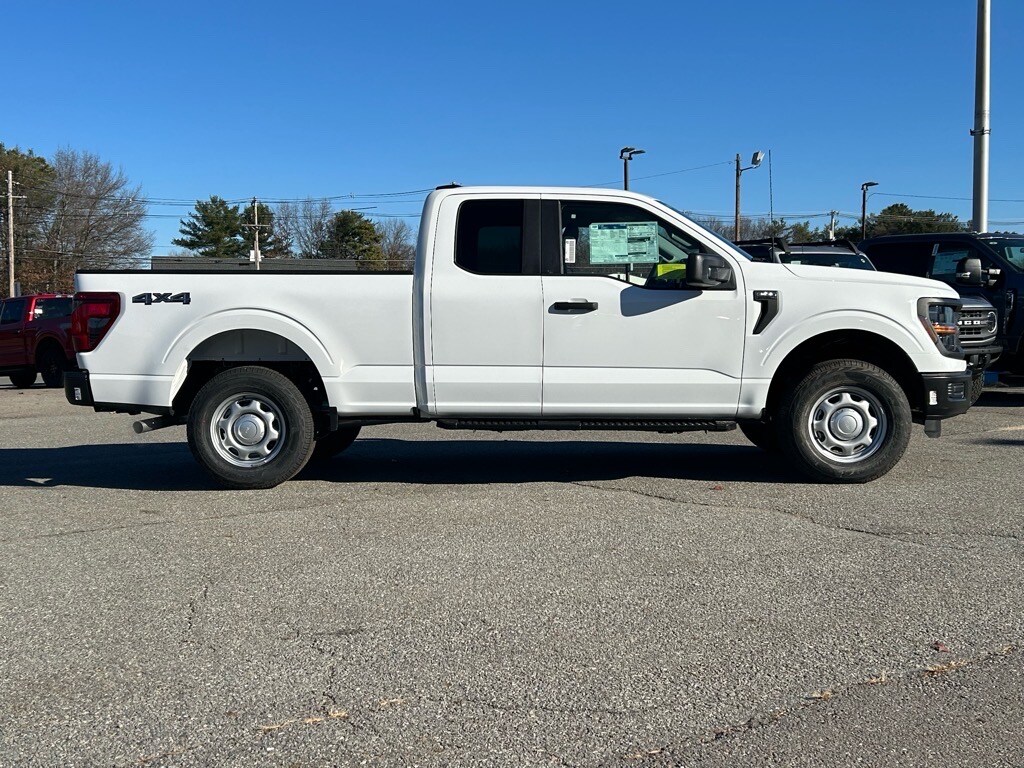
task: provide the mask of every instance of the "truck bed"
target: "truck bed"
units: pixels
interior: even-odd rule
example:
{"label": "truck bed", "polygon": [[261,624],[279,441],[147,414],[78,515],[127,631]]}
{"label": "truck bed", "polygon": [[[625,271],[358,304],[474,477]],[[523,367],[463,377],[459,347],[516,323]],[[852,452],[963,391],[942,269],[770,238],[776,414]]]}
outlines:
{"label": "truck bed", "polygon": [[[415,404],[413,369],[412,275],[351,272],[284,273],[277,271],[222,271],[141,270],[137,271],[80,271],[77,284],[80,291],[115,292],[121,295],[122,313],[107,335],[117,343],[101,343],[96,350],[79,355],[81,366],[95,372],[90,381],[96,402],[143,404],[166,408],[186,374],[190,359],[251,359],[272,342],[275,357],[285,352],[296,360],[308,358],[318,366],[331,402],[336,403],[340,414],[408,415]],[[265,330],[248,334],[245,329],[257,327]]]}

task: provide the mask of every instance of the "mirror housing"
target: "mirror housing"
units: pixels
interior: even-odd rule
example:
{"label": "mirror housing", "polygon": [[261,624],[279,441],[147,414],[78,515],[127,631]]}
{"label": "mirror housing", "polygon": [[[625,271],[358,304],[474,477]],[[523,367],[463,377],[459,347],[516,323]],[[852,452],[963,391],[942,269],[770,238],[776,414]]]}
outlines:
{"label": "mirror housing", "polygon": [[981,261],[978,257],[969,257],[960,260],[957,264],[956,269],[956,282],[961,285],[968,286],[982,286],[984,282]]}
{"label": "mirror housing", "polygon": [[725,258],[716,254],[697,253],[687,255],[686,284],[689,288],[700,289],[728,288],[733,286],[733,269]]}

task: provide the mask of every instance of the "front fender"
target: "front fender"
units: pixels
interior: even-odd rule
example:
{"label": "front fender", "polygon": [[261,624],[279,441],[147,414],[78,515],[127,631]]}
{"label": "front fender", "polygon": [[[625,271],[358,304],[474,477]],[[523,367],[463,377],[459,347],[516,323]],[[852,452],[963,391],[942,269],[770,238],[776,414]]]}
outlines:
{"label": "front fender", "polygon": [[[896,344],[914,363],[919,370],[928,369],[947,370],[941,361],[945,360],[930,343],[926,347],[924,339],[918,338],[908,328],[886,315],[864,310],[838,310],[819,313],[792,325],[786,326],[777,336],[764,339],[763,346],[758,345],[758,337],[752,337],[749,360],[761,376],[771,378],[787,356],[803,343],[813,338],[830,332],[855,330],[881,336]],[[963,363],[949,358],[951,362]]]}

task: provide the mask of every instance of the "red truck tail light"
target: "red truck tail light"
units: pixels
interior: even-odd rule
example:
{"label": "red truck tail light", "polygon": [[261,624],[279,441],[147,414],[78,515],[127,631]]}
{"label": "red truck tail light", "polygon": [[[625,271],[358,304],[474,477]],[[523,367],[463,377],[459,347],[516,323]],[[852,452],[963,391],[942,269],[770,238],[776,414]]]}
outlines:
{"label": "red truck tail light", "polygon": [[119,293],[91,292],[80,292],[75,295],[71,323],[71,334],[73,347],[76,352],[87,352],[95,349],[119,315],[121,302]]}

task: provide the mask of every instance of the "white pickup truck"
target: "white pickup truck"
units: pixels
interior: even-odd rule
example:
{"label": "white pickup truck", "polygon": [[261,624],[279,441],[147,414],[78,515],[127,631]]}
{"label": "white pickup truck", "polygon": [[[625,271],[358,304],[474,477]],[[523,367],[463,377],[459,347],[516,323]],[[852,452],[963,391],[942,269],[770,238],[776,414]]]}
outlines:
{"label": "white pickup truck", "polygon": [[185,422],[192,454],[218,481],[232,488],[268,488],[295,476],[313,455],[332,455],[350,446],[362,426],[399,421],[434,421],[441,427],[484,430],[573,429],[684,431],[740,428],[757,447],[782,453],[811,478],[829,482],[865,482],[885,474],[905,452],[913,421],[938,437],[941,420],[967,411],[969,380],[958,339],[956,291],[939,282],[894,274],[751,261],[744,252],[660,201],[624,191],[526,187],[452,187],[431,192],[423,209],[414,274],[264,271],[84,271],[77,274],[73,332],[79,370],[66,374],[67,399],[99,410],[157,415],[135,423],[137,432]]}

